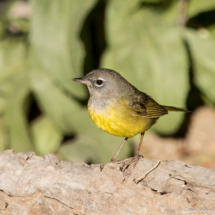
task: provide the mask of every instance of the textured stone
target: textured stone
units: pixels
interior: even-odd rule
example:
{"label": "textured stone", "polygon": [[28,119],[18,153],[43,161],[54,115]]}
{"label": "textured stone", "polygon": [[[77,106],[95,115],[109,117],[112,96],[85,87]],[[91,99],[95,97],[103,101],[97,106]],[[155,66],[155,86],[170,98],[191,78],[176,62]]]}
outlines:
{"label": "textured stone", "polygon": [[183,214],[183,210],[196,210],[195,214],[202,214],[199,209],[213,209],[215,200],[215,170],[198,167],[189,166],[182,162],[174,160],[162,161],[159,166],[147,175],[144,179],[137,183],[134,181],[154,166],[159,161],[141,158],[135,168],[131,165],[123,171],[122,165],[130,160],[126,159],[118,163],[109,163],[104,166],[98,165],[88,165],[84,163],[71,163],[59,160],[55,155],[48,154],[44,157],[37,156],[33,153],[20,153],[16,154],[9,150],[0,153],[0,214],[5,215],[5,214],[28,215],[32,214],[36,215],[55,214],[84,214],[93,215],[97,214],[108,215],[160,214]]}

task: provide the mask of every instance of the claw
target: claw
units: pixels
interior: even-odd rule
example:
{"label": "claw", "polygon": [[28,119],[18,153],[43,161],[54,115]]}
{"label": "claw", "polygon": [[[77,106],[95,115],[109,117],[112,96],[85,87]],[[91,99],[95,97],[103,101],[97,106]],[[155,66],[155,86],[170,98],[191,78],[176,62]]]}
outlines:
{"label": "claw", "polygon": [[121,168],[122,172],[123,172],[132,164],[133,164],[133,168],[135,168],[140,158],[145,158],[141,155],[135,155],[134,157],[128,158],[130,159],[126,162],[124,162]]}

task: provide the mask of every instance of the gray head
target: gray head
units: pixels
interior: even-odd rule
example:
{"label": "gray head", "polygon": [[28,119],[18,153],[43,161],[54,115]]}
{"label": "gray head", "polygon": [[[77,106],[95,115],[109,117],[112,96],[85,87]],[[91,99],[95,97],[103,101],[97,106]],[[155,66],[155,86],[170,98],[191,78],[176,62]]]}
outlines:
{"label": "gray head", "polygon": [[127,95],[130,91],[130,94],[133,88],[134,90],[134,87],[118,73],[113,70],[107,69],[102,69],[97,69],[92,71],[85,76],[81,78],[76,78],[72,80],[74,81],[86,84],[89,90],[91,96],[100,97],[111,97],[114,95],[115,98],[119,96]]}

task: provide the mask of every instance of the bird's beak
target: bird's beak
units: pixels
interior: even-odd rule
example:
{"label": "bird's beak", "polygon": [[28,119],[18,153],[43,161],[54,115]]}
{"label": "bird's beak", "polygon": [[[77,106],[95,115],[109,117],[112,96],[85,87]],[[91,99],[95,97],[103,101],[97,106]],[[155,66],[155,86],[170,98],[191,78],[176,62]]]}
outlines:
{"label": "bird's beak", "polygon": [[75,78],[71,80],[82,83],[88,85],[92,84],[91,83],[90,81],[83,78]]}

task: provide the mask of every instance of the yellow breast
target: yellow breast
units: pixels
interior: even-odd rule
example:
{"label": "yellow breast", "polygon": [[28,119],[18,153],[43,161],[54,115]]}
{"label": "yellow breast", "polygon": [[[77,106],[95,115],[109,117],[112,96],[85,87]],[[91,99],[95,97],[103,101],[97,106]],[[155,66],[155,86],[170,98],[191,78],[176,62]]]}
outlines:
{"label": "yellow breast", "polygon": [[111,134],[116,136],[127,137],[132,137],[149,129],[157,120],[155,119],[146,118],[138,116],[133,116],[130,114],[130,110],[125,104],[124,106],[122,102],[116,102],[116,104],[107,105],[104,109],[100,110],[96,110],[95,105],[88,105],[88,108],[89,114],[92,120],[98,127]]}

